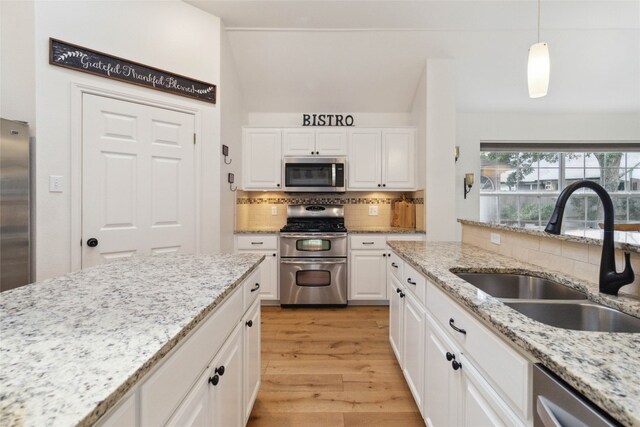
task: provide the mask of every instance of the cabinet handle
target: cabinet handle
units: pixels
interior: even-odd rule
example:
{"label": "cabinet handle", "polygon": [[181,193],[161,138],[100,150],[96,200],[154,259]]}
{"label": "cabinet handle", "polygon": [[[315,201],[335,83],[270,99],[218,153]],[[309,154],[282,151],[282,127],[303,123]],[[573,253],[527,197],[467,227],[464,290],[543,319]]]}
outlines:
{"label": "cabinet handle", "polygon": [[252,245],[261,245],[265,242],[251,242]]}
{"label": "cabinet handle", "polygon": [[449,324],[451,328],[460,333],[464,335],[467,333],[465,329],[459,328],[454,325],[454,319],[452,318],[449,319]]}
{"label": "cabinet handle", "polygon": [[450,352],[446,352],[446,357],[447,361],[450,361],[455,360],[455,355]]}
{"label": "cabinet handle", "polygon": [[316,153],[313,151],[311,151],[311,155],[314,155]]}
{"label": "cabinet handle", "polygon": [[383,187],[386,187],[386,184],[382,184]]}
{"label": "cabinet handle", "polygon": [[219,382],[219,377],[218,375],[214,375],[214,376],[209,378],[208,382],[214,386],[216,386]]}
{"label": "cabinet handle", "polygon": [[392,262],[391,265],[392,267],[396,268],[400,267],[394,262]]}
{"label": "cabinet handle", "polygon": [[400,287],[399,289],[398,287],[396,290],[397,293],[400,293],[401,291]]}
{"label": "cabinet handle", "polygon": [[315,154],[318,155],[320,154],[319,151],[316,151]]}
{"label": "cabinet handle", "polygon": [[406,295],[402,292],[399,293],[401,294],[399,294],[401,298],[404,298],[405,296]]}
{"label": "cabinet handle", "polygon": [[222,364],[221,366],[215,369],[214,372],[216,374],[223,376],[225,372],[225,368]]}
{"label": "cabinet handle", "polygon": [[454,359],[451,363],[453,370],[457,370],[461,368],[462,366],[462,364],[455,360]]}
{"label": "cabinet handle", "polygon": [[248,327],[252,327],[253,326],[253,322],[252,320],[248,320],[246,323],[246,324]]}
{"label": "cabinet handle", "polygon": [[384,252],[383,255],[383,257],[386,257],[387,256]]}
{"label": "cabinet handle", "polygon": [[362,242],[363,245],[372,245],[375,243],[373,242]]}
{"label": "cabinet handle", "polygon": [[277,183],[277,187],[280,187],[282,185],[278,184]]}
{"label": "cabinet handle", "polygon": [[381,187],[381,184],[376,185],[379,187]]}
{"label": "cabinet handle", "polygon": [[276,253],[273,253],[272,256],[275,257],[276,257]]}
{"label": "cabinet handle", "polygon": [[251,289],[250,292],[254,292],[258,290],[260,288],[260,284],[258,283],[256,283],[254,288]]}
{"label": "cabinet handle", "polygon": [[409,279],[408,277],[407,282],[412,285],[416,285],[417,283],[418,282],[413,282],[410,277]]}

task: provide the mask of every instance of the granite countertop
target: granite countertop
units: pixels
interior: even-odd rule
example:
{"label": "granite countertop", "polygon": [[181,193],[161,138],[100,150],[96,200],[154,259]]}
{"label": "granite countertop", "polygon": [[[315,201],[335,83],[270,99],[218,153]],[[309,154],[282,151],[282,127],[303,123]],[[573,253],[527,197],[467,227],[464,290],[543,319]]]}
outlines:
{"label": "granite countertop", "polygon": [[412,242],[391,241],[388,245],[406,261],[424,274],[459,303],[493,326],[494,330],[523,350],[554,372],[625,426],[640,426],[640,350],[640,333],[611,333],[576,331],[552,327],[535,321],[510,308],[497,299],[493,298],[451,273],[450,269],[487,272],[496,271],[512,273],[533,273],[538,276],[550,278],[587,293],[593,301],[618,308],[640,318],[640,300],[629,297],[616,297],[599,294],[595,284],[577,279],[462,243]]}
{"label": "granite countertop", "polygon": [[[413,228],[385,227],[347,227],[348,234],[365,234],[369,233],[374,234],[374,233],[387,234],[425,234],[425,230],[417,230]],[[235,230],[233,234],[278,234],[281,229],[259,228],[249,229]]]}
{"label": "granite countertop", "polygon": [[280,228],[256,228],[254,229],[250,229],[234,230],[234,234],[277,234],[280,232]]}
{"label": "granite countertop", "polygon": [[218,254],[214,255],[164,255],[120,261],[91,268],[0,293],[0,426],[55,426],[91,425],[108,410],[219,304],[257,267],[263,256],[251,254]]}
{"label": "granite countertop", "polygon": [[[463,219],[458,219],[458,222],[464,225],[468,225],[508,231],[561,240],[589,244],[602,245],[603,235],[604,231],[599,229],[582,229],[564,230],[561,235],[556,235],[544,232],[544,228],[517,227],[476,221]],[[640,232],[632,232],[614,231],[614,242],[615,248],[625,251],[640,253]]]}

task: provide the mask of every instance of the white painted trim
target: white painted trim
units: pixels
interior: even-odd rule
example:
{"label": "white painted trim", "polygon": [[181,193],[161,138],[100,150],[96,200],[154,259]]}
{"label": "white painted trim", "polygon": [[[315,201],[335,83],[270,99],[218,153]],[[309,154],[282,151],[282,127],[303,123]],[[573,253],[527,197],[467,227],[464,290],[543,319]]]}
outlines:
{"label": "white painted trim", "polygon": [[201,253],[201,183],[202,179],[201,160],[201,154],[203,137],[202,122],[202,110],[187,104],[171,102],[159,97],[143,96],[136,92],[117,90],[107,86],[78,83],[71,83],[71,130],[70,153],[71,162],[70,169],[70,197],[71,211],[70,220],[71,240],[70,271],[81,270],[82,252],[80,243],[82,238],[82,113],[83,103],[82,98],[84,94],[90,94],[186,113],[194,116],[194,130],[197,142],[195,146],[194,178],[195,186],[194,192],[195,198],[195,253]]}

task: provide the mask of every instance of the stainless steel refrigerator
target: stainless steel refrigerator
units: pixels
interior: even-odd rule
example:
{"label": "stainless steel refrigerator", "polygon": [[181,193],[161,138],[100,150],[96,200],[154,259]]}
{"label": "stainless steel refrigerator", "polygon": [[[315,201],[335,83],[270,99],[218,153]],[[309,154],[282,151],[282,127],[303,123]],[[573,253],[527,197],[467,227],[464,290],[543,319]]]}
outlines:
{"label": "stainless steel refrigerator", "polygon": [[9,290],[30,283],[30,205],[31,201],[30,192],[30,154],[28,125],[21,123],[0,118],[0,291]]}

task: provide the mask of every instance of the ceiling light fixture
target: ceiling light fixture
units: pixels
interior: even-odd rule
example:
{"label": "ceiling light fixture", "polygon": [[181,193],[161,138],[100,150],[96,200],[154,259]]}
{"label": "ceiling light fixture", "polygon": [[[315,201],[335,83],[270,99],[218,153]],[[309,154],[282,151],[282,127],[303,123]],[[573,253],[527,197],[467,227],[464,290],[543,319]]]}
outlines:
{"label": "ceiling light fixture", "polygon": [[539,98],[547,95],[550,73],[550,65],[549,52],[547,43],[540,42],[540,0],[538,0],[538,23],[537,27],[538,35],[538,42],[532,45],[529,49],[527,73],[528,81],[528,89],[530,98]]}

